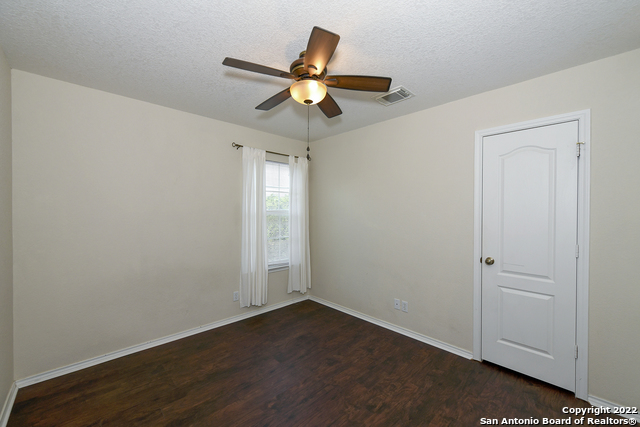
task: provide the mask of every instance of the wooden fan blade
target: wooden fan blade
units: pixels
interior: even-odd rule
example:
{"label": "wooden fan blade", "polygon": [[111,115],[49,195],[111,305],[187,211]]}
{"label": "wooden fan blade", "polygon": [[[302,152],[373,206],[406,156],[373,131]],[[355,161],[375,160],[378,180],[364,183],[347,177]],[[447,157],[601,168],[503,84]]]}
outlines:
{"label": "wooden fan blade", "polygon": [[341,36],[318,27],[314,27],[310,36],[304,58],[304,68],[308,71],[309,75],[318,75],[322,73],[333,54],[337,46]]}
{"label": "wooden fan blade", "polygon": [[273,108],[286,100],[291,97],[290,88],[286,88],[286,89],[282,91],[270,98],[265,101],[256,107],[256,109],[261,110],[267,111]]}
{"label": "wooden fan blade", "polygon": [[257,73],[290,79],[294,79],[296,78],[293,74],[289,73],[269,67],[245,61],[227,57],[224,60],[222,64],[228,66],[240,69]]}
{"label": "wooden fan blade", "polygon": [[342,114],[342,111],[334,99],[327,93],[324,99],[317,104],[320,109],[328,118],[332,118],[341,114]]}
{"label": "wooden fan blade", "polygon": [[329,87],[334,87],[342,89],[376,92],[388,92],[392,79],[387,77],[367,76],[355,76],[327,76],[324,81],[324,84]]}

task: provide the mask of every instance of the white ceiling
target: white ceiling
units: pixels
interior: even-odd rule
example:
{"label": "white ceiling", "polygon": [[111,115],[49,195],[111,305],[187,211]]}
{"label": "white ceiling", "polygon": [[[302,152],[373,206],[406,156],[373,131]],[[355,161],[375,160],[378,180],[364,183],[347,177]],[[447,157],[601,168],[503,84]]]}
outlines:
{"label": "white ceiling", "polygon": [[311,137],[312,141],[623,52],[640,48],[640,0],[366,0],[337,1],[195,0],[0,0],[0,43],[11,67],[299,140],[307,141],[307,107],[289,100],[267,112],[255,110],[255,106],[288,86],[290,81],[226,67],[220,63],[228,56],[288,71],[289,65],[305,47],[312,28],[317,25],[342,36],[328,69],[330,74],[355,74],[393,77],[391,88],[403,85],[417,97],[386,108],[373,100],[374,93],[328,89],[344,113],[329,120],[315,107],[311,107]]}

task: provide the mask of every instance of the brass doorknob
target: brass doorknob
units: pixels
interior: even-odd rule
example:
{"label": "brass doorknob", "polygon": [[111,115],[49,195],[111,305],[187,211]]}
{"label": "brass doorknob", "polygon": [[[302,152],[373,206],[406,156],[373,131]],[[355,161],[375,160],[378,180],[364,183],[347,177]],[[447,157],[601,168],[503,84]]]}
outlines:
{"label": "brass doorknob", "polygon": [[493,258],[489,257],[488,256],[485,260],[485,263],[488,265],[493,265],[495,261]]}

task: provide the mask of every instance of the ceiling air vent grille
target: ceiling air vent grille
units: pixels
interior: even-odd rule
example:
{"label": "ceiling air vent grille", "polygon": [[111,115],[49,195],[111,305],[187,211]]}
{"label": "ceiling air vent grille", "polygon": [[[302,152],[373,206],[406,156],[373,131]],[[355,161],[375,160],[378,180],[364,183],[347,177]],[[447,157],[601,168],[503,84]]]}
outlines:
{"label": "ceiling air vent grille", "polygon": [[415,95],[405,88],[401,86],[396,88],[395,88],[388,92],[380,95],[375,96],[375,99],[381,104],[385,106],[389,106],[405,100],[415,96]]}

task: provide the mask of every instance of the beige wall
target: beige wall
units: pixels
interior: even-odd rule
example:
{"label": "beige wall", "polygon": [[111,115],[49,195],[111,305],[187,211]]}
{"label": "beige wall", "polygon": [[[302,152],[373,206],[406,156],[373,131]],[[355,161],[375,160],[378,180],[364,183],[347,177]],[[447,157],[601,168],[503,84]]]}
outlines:
{"label": "beige wall", "polygon": [[12,136],[11,117],[11,72],[1,47],[0,48],[0,412],[5,401],[6,396],[13,381],[13,273],[12,222],[12,147],[11,140]]}
{"label": "beige wall", "polygon": [[[246,312],[231,297],[239,282],[241,199],[241,152],[230,147],[232,142],[294,154],[305,154],[305,144],[230,124],[15,70],[12,74],[13,105],[14,289],[15,377],[19,379]],[[269,305],[299,296],[286,293],[287,271],[270,274]]]}
{"label": "beige wall", "polygon": [[[313,144],[314,160],[310,170],[311,248],[314,295],[467,350],[472,351],[474,136],[477,130],[591,108],[592,127],[590,315],[589,326],[589,394],[624,405],[640,406],[640,370],[637,363],[640,342],[637,338],[640,321],[640,284],[636,258],[640,251],[640,166],[640,50],[635,51],[486,93],[326,139]],[[393,297],[409,301],[409,314],[393,309]]]}

